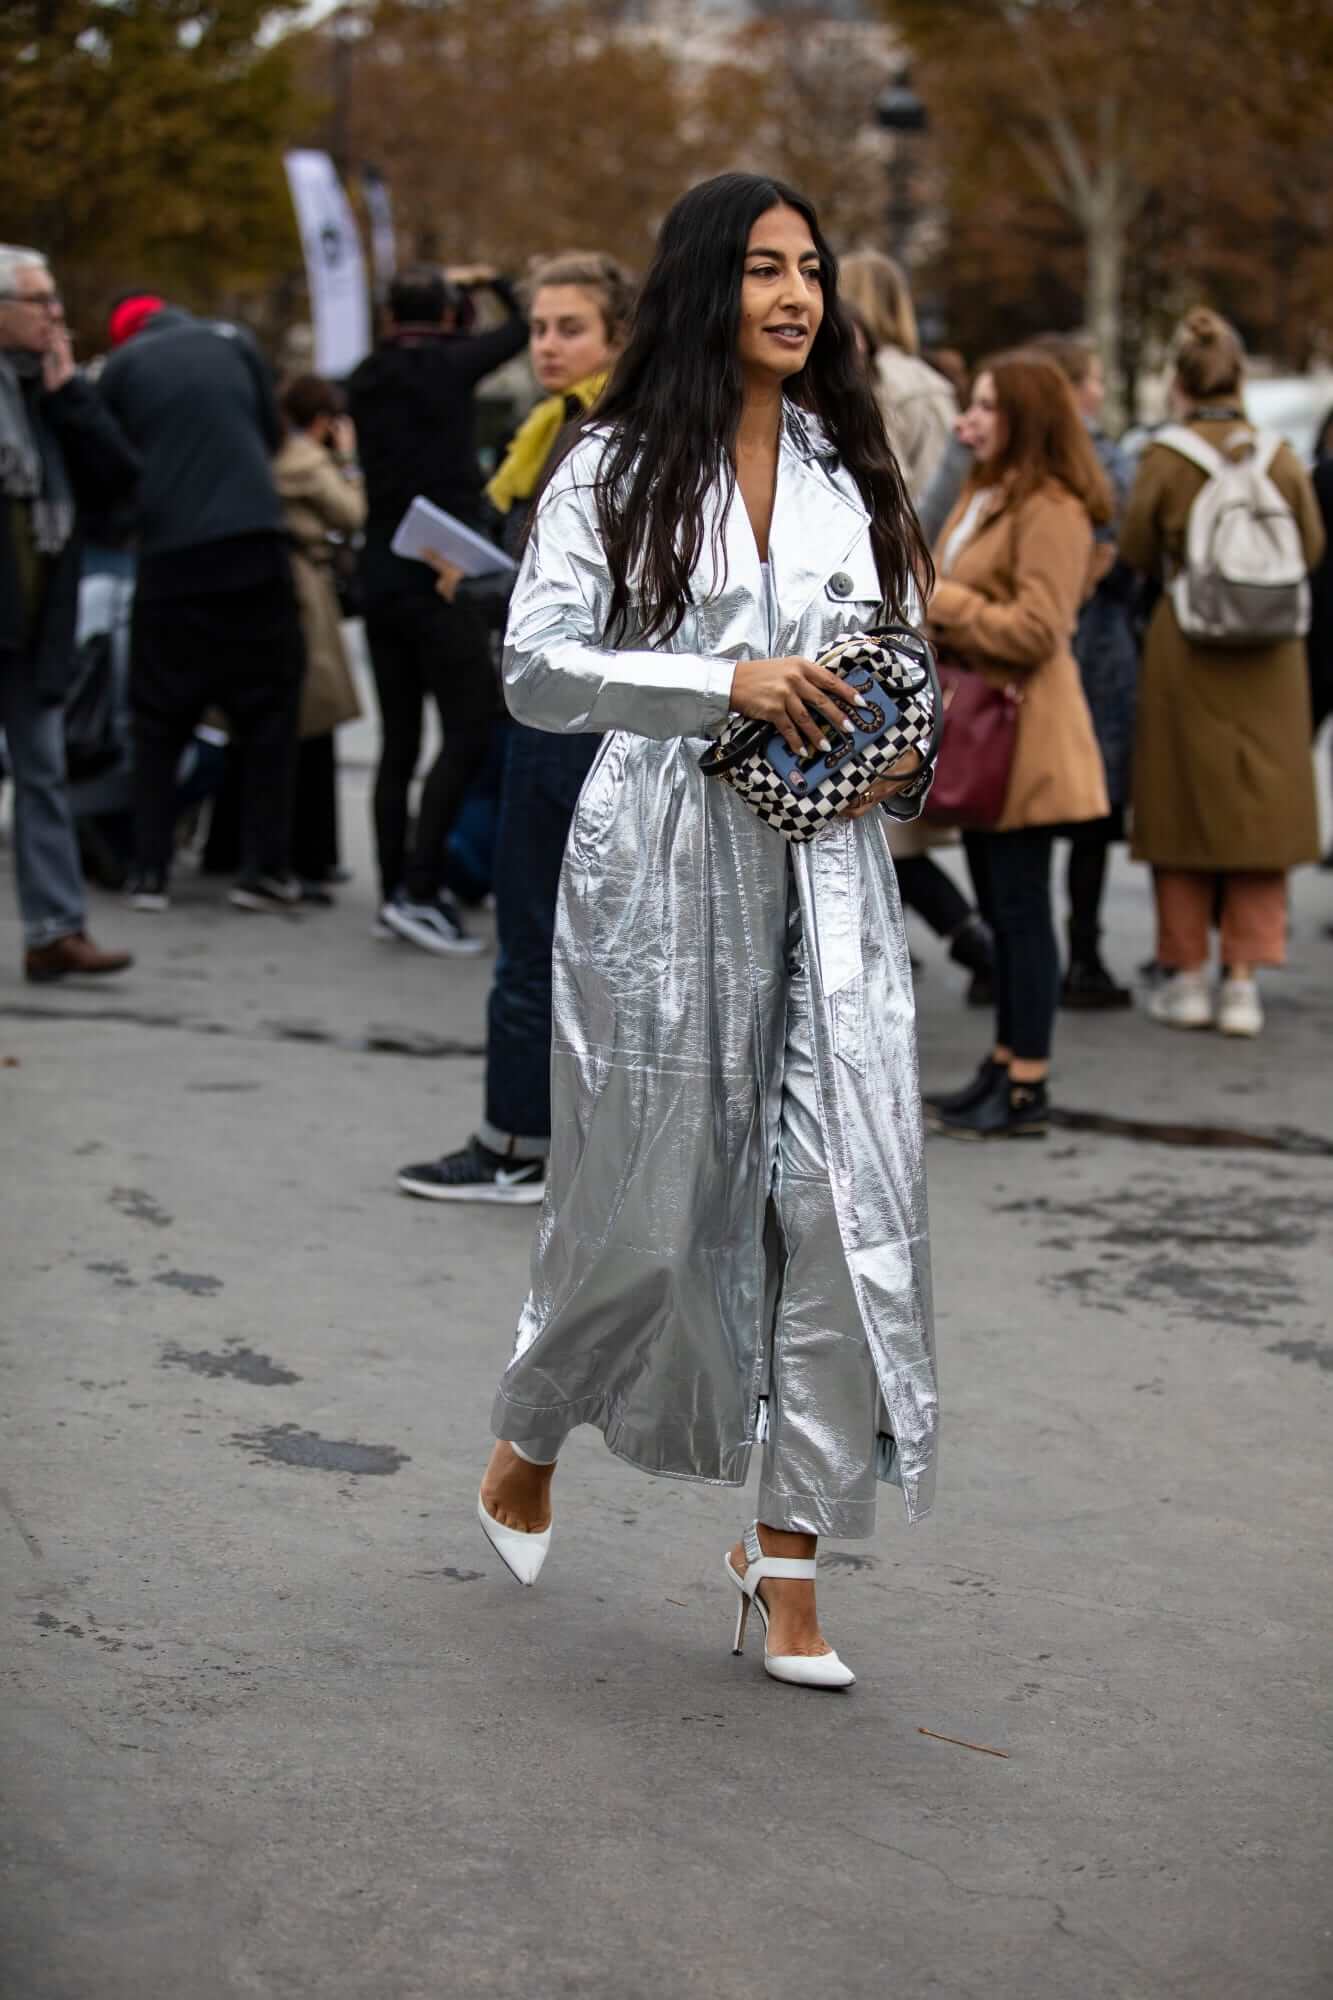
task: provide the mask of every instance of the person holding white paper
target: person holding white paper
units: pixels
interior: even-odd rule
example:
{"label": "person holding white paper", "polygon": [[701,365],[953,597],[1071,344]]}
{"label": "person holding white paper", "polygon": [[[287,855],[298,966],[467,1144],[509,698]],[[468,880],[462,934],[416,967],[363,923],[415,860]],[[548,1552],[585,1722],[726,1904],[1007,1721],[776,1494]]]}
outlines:
{"label": "person holding white paper", "polygon": [[[598,733],[553,734],[513,720],[509,726],[493,872],[499,949],[489,1006],[484,1116],[467,1143],[435,1160],[404,1167],[397,1178],[403,1193],[436,1200],[533,1204],[542,1198],[550,1133],[550,1076],[552,943],[561,863],[580,789],[602,740]],[[533,371],[548,395],[524,421],[487,492],[504,519],[504,541],[510,552],[520,553],[534,496],[565,429],[595,403],[625,336],[633,300],[631,281],[619,263],[601,253],[567,253],[542,265],[534,276],[531,309]],[[503,624],[517,571],[467,580],[457,565],[438,560],[439,590],[449,600],[465,596],[481,606],[492,624]]]}
{"label": "person holding white paper", "polygon": [[[389,288],[389,332],[348,381],[349,406],[356,428],[368,506],[362,574],[366,630],[381,718],[381,751],[374,792],[374,821],[382,900],[377,930],[439,955],[480,951],[441,885],[447,837],[469,785],[487,761],[502,705],[485,620],[473,606],[441,600],[428,565],[394,553],[391,545],[405,513],[419,494],[474,528],[480,524],[484,504],[475,433],[475,389],[480,380],[517,354],[526,342],[527,324],[513,292],[493,270],[407,271]],[[409,840],[409,793],[420,752],[425,697],[437,704],[444,743],[423,784],[414,836]],[[477,334],[463,331],[470,290],[485,287],[499,295],[510,316],[500,327]]]}

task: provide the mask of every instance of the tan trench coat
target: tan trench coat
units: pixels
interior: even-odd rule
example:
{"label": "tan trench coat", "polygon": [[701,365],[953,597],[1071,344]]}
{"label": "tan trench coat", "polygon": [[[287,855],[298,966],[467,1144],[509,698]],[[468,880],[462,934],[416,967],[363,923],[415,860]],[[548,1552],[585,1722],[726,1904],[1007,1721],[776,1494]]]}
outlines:
{"label": "tan trench coat", "polygon": [[299,732],[302,739],[327,733],[362,712],[343,646],[339,609],[327,540],[328,532],[353,533],[365,523],[365,499],[362,487],[342,474],[326,450],[304,432],[291,432],[274,461],[274,477],[284,505],[284,521],[292,546],[293,573],[299,603],[307,657]]}
{"label": "tan trench coat", "polygon": [[[934,589],[927,618],[933,640],[999,684],[1014,683],[1022,693],[1014,758],[1004,810],[996,831],[1101,819],[1110,811],[1103,763],[1071,644],[1079,609],[1094,580],[1093,528],[1084,506],[1063,487],[1051,482],[1017,503],[999,487],[981,523]],[[965,495],[947,521],[936,553],[938,558],[967,504]]]}
{"label": "tan trench coat", "polygon": [[[1279,871],[1318,858],[1318,828],[1310,744],[1311,722],[1305,648],[1301,640],[1245,650],[1198,647],[1183,638],[1168,598],[1163,593],[1149,625],[1140,683],[1134,787],[1133,854],[1139,859],[1173,869]],[[1202,471],[1166,446],[1150,444],[1144,452],[1122,526],[1119,553],[1133,567],[1157,576],[1181,559],[1190,505],[1206,481]],[[1318,563],[1325,539],[1311,481],[1295,454],[1284,445],[1271,467],[1274,481],[1297,515],[1308,563]],[[1215,447],[1237,427],[1233,419],[1198,421],[1190,427]]]}

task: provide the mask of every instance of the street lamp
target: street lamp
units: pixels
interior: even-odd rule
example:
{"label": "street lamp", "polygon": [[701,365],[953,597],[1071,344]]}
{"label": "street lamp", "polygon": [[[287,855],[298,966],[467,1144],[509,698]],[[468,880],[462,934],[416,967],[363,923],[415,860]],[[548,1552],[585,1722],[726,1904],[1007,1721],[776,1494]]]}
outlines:
{"label": "street lamp", "polygon": [[888,213],[890,245],[899,262],[906,264],[908,247],[916,218],[912,184],[917,140],[929,129],[927,108],[912,87],[910,69],[903,67],[896,74],[893,81],[877,98],[874,109],[877,126],[893,135],[893,143],[889,166],[890,195]]}

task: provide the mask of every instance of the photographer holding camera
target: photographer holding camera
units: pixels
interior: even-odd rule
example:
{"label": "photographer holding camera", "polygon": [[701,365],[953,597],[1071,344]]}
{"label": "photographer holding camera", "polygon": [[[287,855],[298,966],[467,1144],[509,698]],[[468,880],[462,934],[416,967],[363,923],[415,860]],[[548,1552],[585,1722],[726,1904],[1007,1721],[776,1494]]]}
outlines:
{"label": "photographer holding camera", "polygon": [[[474,605],[441,599],[428,566],[393,555],[389,543],[408,505],[419,494],[472,525],[480,523],[483,503],[475,433],[475,393],[478,382],[524,349],[528,327],[515,295],[501,275],[486,267],[408,270],[390,286],[388,331],[346,384],[365,482],[367,509],[362,575],[366,630],[381,717],[381,748],[374,793],[374,821],[382,901],[381,922],[390,932],[436,954],[479,951],[440,885],[447,837],[471,779],[485,761],[501,703],[485,621]],[[429,694],[438,706],[445,742],[424,783],[414,839],[408,848],[408,795],[420,749],[424,699]],[[484,287],[498,296],[509,316],[500,326],[477,334],[463,330],[470,317],[469,292]]]}

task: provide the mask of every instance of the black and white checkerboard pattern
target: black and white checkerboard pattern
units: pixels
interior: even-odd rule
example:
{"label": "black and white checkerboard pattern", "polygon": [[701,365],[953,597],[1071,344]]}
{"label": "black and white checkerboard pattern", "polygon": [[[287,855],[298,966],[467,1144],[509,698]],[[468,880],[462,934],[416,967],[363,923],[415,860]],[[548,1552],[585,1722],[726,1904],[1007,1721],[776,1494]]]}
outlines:
{"label": "black and white checkerboard pattern", "polygon": [[[727,783],[769,824],[791,842],[807,842],[863,796],[865,789],[909,751],[929,743],[933,725],[933,700],[929,688],[910,695],[893,692],[897,674],[892,651],[874,640],[858,635],[838,642],[821,657],[821,664],[842,675],[859,665],[869,666],[899,709],[898,721],[876,741],[849,759],[814,792],[803,797],[794,794],[762,752],[756,752],[733,771],[723,774]],[[727,727],[732,730],[746,726],[739,717]]]}

